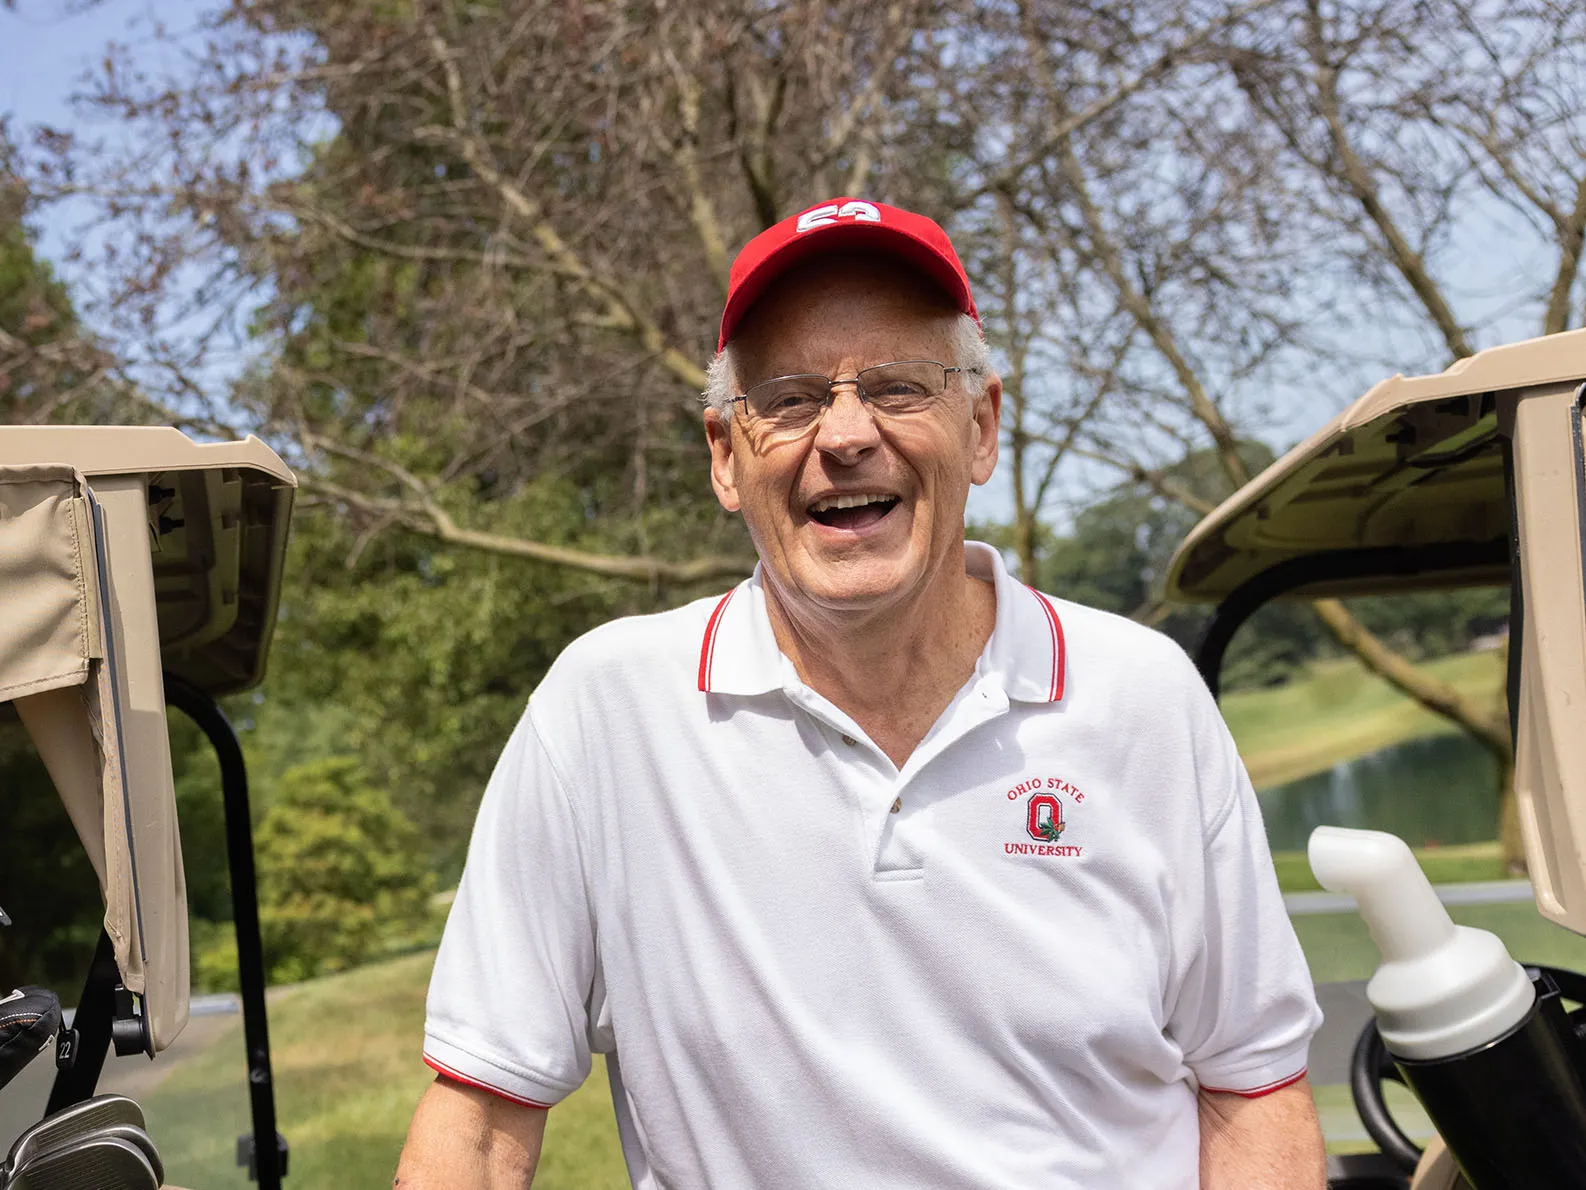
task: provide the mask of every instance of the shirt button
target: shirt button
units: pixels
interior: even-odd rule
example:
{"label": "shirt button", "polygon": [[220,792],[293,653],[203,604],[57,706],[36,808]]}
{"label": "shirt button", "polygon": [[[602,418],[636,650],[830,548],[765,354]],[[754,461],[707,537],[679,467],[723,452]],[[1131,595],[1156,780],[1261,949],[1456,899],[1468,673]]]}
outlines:
{"label": "shirt button", "polygon": [[849,746],[852,746],[856,744],[856,739],[850,735],[844,734],[840,736],[842,743]]}
{"label": "shirt button", "polygon": [[898,796],[891,805],[890,812],[894,814],[900,812],[902,805],[902,800],[901,796]]}

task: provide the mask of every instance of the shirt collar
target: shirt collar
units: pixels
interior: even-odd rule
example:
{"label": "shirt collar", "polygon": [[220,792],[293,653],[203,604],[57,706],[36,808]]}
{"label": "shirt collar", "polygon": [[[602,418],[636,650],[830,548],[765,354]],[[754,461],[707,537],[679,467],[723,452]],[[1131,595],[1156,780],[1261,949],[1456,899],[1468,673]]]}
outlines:
{"label": "shirt collar", "polygon": [[700,648],[698,687],[702,692],[741,695],[763,694],[782,687],[781,655],[766,609],[761,565],[757,565],[752,575],[719,599],[706,624]]}
{"label": "shirt collar", "polygon": [[[1052,600],[1010,577],[996,549],[970,540],[965,545],[967,572],[994,583],[998,603],[993,631],[976,668],[979,674],[997,681],[1010,699],[1029,702],[1059,702],[1064,696],[1067,660],[1062,624]],[[762,694],[784,687],[783,659],[766,610],[762,568],[757,566],[753,575],[720,598],[710,614],[701,641],[697,687],[703,692],[746,696]]]}
{"label": "shirt collar", "polygon": [[1010,699],[1027,702],[1062,702],[1067,680],[1067,658],[1063,624],[1051,599],[1009,575],[999,552],[985,543],[966,541],[965,546],[967,573],[994,583],[997,599],[996,619],[992,634],[977,665],[978,672],[999,682]]}

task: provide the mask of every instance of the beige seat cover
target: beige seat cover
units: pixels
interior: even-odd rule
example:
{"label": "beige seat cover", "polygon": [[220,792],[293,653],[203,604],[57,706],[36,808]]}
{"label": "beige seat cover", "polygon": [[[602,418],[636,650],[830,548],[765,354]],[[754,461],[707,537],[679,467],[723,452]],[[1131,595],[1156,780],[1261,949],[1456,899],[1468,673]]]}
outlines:
{"label": "beige seat cover", "polygon": [[258,679],[274,615],[294,478],[275,455],[259,441],[201,447],[173,429],[6,427],[0,436],[0,700],[13,703],[41,755],[99,878],[106,908],[105,923],[127,989],[141,995],[155,1051],[168,1047],[186,1023],[190,982],[185,884],[169,754],[162,667],[173,669],[216,694],[244,688]]}
{"label": "beige seat cover", "polygon": [[[144,995],[157,1048],[168,1044],[185,1024],[189,981],[184,879],[167,749],[160,756],[138,758],[139,774],[155,788],[134,813],[130,804],[125,729],[129,716],[149,714],[147,691],[129,688],[132,671],[148,669],[128,657],[118,630],[105,631],[104,600],[116,605],[116,578],[111,577],[103,513],[82,475],[67,465],[0,466],[0,565],[4,567],[7,615],[0,622],[0,697],[12,701],[40,752],[99,878],[106,907],[105,923],[127,988]],[[143,895],[184,910],[143,918]],[[139,550],[129,549],[117,570],[138,570]],[[148,549],[142,549],[141,570],[148,570]],[[133,632],[140,626],[126,622],[116,627]],[[158,679],[157,646],[150,651]]]}

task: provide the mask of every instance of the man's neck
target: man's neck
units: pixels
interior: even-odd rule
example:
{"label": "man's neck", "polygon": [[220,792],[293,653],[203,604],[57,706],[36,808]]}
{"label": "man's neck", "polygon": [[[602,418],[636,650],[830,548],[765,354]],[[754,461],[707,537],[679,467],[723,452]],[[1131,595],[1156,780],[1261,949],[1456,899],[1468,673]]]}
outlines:
{"label": "man's neck", "polygon": [[802,613],[779,598],[770,583],[766,584],[767,610],[779,648],[788,657],[802,681],[851,716],[900,769],[973,672],[995,623],[996,597],[993,583],[968,575],[961,564],[940,577],[906,605],[881,611],[835,614],[822,609]]}

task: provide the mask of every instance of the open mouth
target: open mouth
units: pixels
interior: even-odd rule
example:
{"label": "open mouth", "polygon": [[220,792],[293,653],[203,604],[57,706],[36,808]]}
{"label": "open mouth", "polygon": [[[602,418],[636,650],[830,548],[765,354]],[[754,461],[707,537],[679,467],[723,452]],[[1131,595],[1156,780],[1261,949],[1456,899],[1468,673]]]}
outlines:
{"label": "open mouth", "polygon": [[897,495],[857,493],[827,497],[816,501],[809,506],[808,513],[812,520],[829,527],[856,530],[880,522],[899,502]]}

